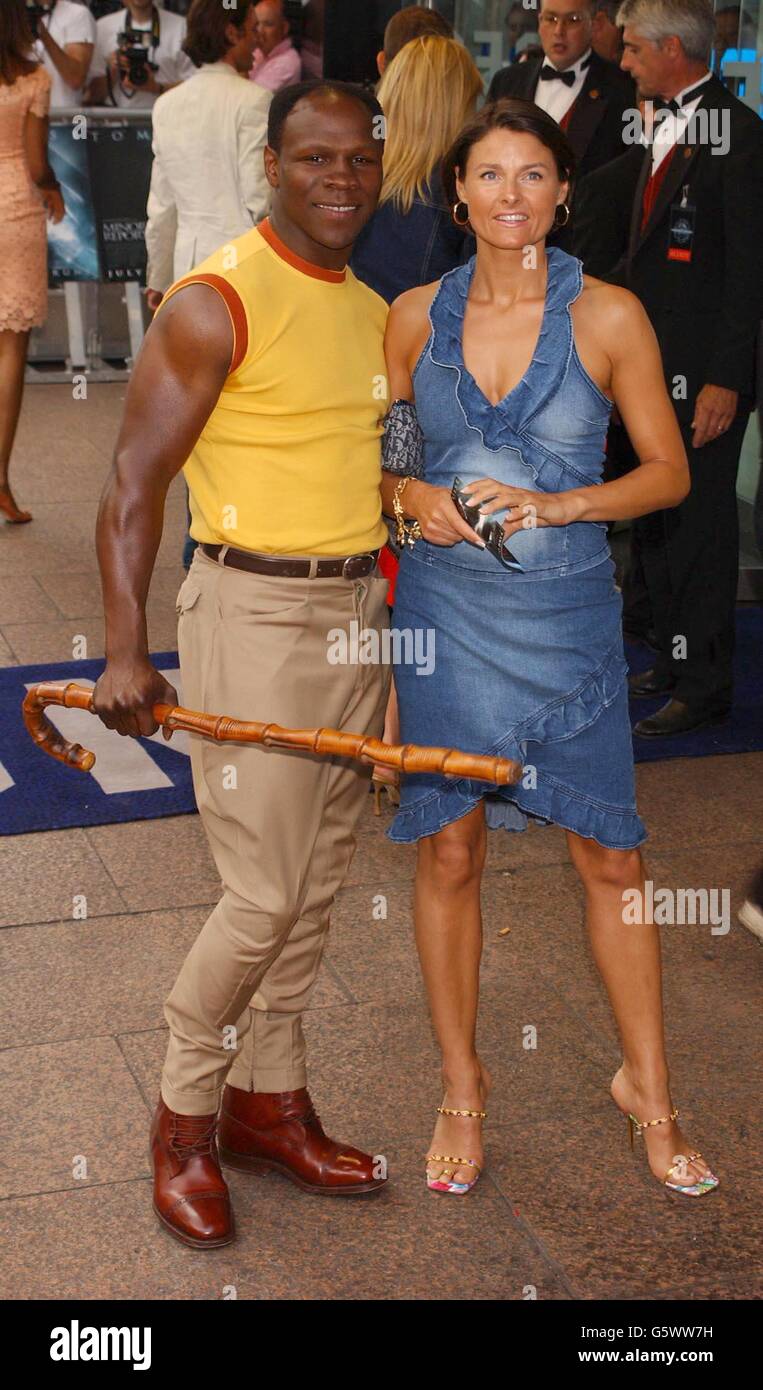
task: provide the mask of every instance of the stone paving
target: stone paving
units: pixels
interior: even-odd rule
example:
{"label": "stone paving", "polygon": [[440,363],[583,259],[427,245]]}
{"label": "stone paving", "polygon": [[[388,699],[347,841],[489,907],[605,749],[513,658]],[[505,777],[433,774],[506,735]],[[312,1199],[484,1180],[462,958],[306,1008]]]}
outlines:
{"label": "stone paving", "polygon": [[[161,1004],[189,947],[219,894],[219,884],[197,816],[7,837],[0,841],[0,910],[3,1156],[1,1296],[10,1299],[219,1299],[231,1284],[242,1299],[740,1299],[759,1298],[760,943],[736,922],[736,911],[761,850],[763,754],[647,764],[638,769],[639,803],[650,832],[646,864],[655,884],[729,887],[733,914],[727,936],[689,925],[663,928],[666,1012],[673,1095],[689,1133],[722,1178],[720,1190],[699,1201],[672,1196],[651,1176],[642,1151],[628,1149],[626,1125],[607,1094],[619,1057],[614,1026],[584,933],[582,897],[557,828],[491,836],[484,895],[485,941],[480,1047],[493,1076],[485,1174],[467,1199],[437,1197],[424,1187],[423,1161],[440,1097],[436,1056],[413,945],[410,902],[416,850],[390,844],[369,803],[350,876],[336,903],[330,945],[307,1020],[312,1093],[329,1132],[388,1157],[391,1183],[375,1197],[333,1202],[306,1195],[281,1178],[229,1174],[239,1234],[230,1248],[200,1253],[180,1247],[160,1228],[151,1210],[146,1140],[167,1039]],[[92,526],[120,417],[125,387],[100,384],[80,403],[64,385],[28,388],[11,476],[19,499],[36,517],[29,527],[0,527],[0,665],[70,659],[73,632],[87,635],[89,657],[104,650]],[[185,497],[175,481],[148,612],[152,650],[173,649]],[[71,921],[72,895],[85,892],[88,921]],[[387,920],[373,917],[377,894],[387,896]],[[523,1028],[537,1028],[537,1048],[525,1051]],[[87,1160],[86,1176],[73,1176],[77,1155]]]}

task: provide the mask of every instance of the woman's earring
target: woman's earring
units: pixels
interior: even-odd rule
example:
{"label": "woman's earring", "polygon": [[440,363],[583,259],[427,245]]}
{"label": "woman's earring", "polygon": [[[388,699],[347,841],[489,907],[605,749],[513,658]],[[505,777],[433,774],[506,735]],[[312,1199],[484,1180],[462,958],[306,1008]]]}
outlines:
{"label": "woman's earring", "polygon": [[[452,217],[455,224],[460,227],[468,226],[469,218],[468,205],[459,199],[454,206],[452,212]],[[466,214],[463,219],[459,219],[458,212],[460,208],[464,209]]]}
{"label": "woman's earring", "polygon": [[[569,207],[565,202],[557,206],[554,222],[554,230],[566,226],[570,217],[570,211]],[[558,220],[560,208],[564,210],[565,216],[563,221]]]}

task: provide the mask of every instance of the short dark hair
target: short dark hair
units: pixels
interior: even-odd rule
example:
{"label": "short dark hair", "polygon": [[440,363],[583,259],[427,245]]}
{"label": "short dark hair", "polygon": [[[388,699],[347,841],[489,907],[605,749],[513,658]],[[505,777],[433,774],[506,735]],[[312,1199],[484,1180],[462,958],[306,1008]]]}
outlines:
{"label": "short dark hair", "polygon": [[454,38],[453,27],[445,17],[437,12],[419,5],[413,5],[405,8],[392,16],[384,30],[383,49],[387,62],[391,62],[401,49],[409,42],[419,37],[433,34],[448,38]]}
{"label": "short dark hair", "polygon": [[517,98],[503,98],[486,105],[461,131],[442,161],[442,179],[448,203],[453,206],[458,199],[455,170],[459,169],[462,181],[471,148],[491,130],[502,129],[534,135],[553,154],[560,182],[570,182],[570,195],[575,172],[576,158],[567,137],[558,125],[546,112],[531,102]]}
{"label": "short dark hair", "polygon": [[219,0],[193,0],[187,18],[187,29],[182,49],[197,67],[221,60],[231,47],[226,36],[226,28],[231,24],[243,31],[249,12],[256,0],[238,0],[234,9],[225,9]]}
{"label": "short dark hair", "polygon": [[278,153],[281,147],[284,126],[293,109],[302,98],[326,92],[334,92],[364,105],[371,116],[383,118],[382,108],[373,93],[359,85],[338,80],[314,78],[280,88],[274,95],[269,108],[267,140],[268,146]]}

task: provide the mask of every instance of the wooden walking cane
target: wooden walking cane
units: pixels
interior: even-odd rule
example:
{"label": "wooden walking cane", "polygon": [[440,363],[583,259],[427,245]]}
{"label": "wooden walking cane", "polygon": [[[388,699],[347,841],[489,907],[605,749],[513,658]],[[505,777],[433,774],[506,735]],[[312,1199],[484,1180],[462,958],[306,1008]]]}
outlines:
{"label": "wooden walking cane", "polygon": [[[319,728],[300,730],[284,728],[272,723],[247,722],[158,703],[152,709],[153,718],[166,729],[194,732],[212,740],[299,749],[323,756],[340,756],[409,773],[437,773],[447,777],[476,779],[499,785],[515,784],[522,776],[522,763],[497,757],[471,754],[452,749],[412,745],[394,746],[364,735]],[[67,684],[39,683],[29,689],[22,706],[24,724],[37,746],[61,762],[85,772],[90,771],[95,763],[95,755],[78,744],[69,743],[51,724],[44,712],[45,706],[53,704],[92,712],[92,690],[71,682]]]}

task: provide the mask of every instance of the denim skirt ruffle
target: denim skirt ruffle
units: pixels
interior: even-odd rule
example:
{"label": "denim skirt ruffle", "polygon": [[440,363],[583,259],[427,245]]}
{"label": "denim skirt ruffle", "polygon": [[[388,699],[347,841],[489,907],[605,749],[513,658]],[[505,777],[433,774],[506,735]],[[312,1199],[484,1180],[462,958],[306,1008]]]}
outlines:
{"label": "denim skirt ruffle", "polygon": [[[648,835],[636,811],[633,754],[621,623],[622,605],[611,557],[575,574],[542,578],[499,570],[492,573],[449,562],[447,549],[420,542],[401,557],[392,627],[398,631],[423,629],[417,650],[434,650],[431,663],[396,660],[394,671],[400,710],[402,742],[441,746],[517,759],[525,769],[521,783],[508,787],[426,774],[403,777],[400,808],[388,833],[393,842],[411,842],[433,834],[467,814],[484,798],[488,827],[524,831],[529,818],[558,825],[609,848],[628,849],[640,845]],[[400,642],[397,655],[416,649]]]}

